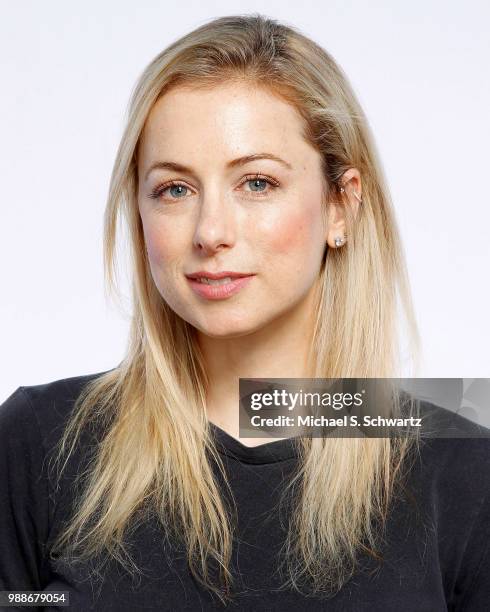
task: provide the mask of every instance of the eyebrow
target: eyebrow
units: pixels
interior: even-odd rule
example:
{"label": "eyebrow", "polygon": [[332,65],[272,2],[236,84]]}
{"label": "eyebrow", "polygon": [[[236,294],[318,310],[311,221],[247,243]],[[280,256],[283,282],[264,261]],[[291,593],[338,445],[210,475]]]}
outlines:
{"label": "eyebrow", "polygon": [[[252,161],[263,159],[270,159],[279,163],[291,170],[293,169],[290,163],[275,155],[270,153],[260,153],[244,156],[230,161],[225,165],[229,169],[244,165]],[[167,169],[186,173],[193,174],[192,169],[184,165],[175,162],[167,161],[159,161],[152,164],[146,173],[144,179],[146,180],[151,172],[156,169]]]}

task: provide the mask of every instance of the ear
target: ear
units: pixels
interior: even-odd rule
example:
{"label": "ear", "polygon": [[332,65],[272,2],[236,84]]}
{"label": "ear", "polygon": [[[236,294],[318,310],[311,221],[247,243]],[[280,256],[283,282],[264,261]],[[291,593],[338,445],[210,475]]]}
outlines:
{"label": "ear", "polygon": [[[338,248],[344,245],[347,239],[346,234],[346,206],[350,206],[352,214],[356,219],[358,212],[359,206],[362,201],[362,189],[360,173],[356,168],[351,168],[342,175],[338,185],[344,189],[340,193],[338,199],[333,200],[328,203],[327,212],[327,219],[326,240],[330,248]],[[337,241],[341,239],[341,244]]]}

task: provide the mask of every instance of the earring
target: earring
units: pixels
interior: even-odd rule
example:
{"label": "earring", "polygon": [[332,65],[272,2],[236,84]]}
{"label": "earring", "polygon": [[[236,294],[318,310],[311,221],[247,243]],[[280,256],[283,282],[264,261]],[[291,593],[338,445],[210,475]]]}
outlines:
{"label": "earring", "polygon": [[343,243],[343,238],[338,236],[338,237],[335,238],[334,242],[336,247],[340,247]]}
{"label": "earring", "polygon": [[[353,193],[356,198],[359,202],[360,203],[362,203],[362,199],[359,196],[354,190]],[[345,191],[344,187],[341,186],[340,189],[340,193],[344,193]]]}

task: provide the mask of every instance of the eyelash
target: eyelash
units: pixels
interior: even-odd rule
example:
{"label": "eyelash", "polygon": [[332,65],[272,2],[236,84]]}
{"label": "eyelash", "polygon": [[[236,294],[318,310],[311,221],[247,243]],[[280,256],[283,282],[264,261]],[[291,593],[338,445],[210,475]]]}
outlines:
{"label": "eyelash", "polygon": [[[250,181],[257,180],[262,180],[267,182],[272,188],[266,192],[249,192],[257,195],[252,196],[258,198],[266,197],[270,191],[272,191],[279,186],[279,182],[271,177],[260,174],[246,175],[240,185],[240,186]],[[149,195],[150,198],[155,199],[159,199],[165,191],[171,187],[180,185],[189,189],[189,188],[186,184],[179,181],[169,181],[169,182],[156,186]],[[180,199],[186,199],[185,198],[171,198],[171,200],[176,201]]]}

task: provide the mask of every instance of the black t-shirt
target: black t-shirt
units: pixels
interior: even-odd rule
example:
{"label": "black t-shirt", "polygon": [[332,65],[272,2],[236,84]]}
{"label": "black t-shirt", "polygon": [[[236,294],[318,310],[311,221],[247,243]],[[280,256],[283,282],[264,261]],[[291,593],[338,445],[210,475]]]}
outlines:
{"label": "black t-shirt", "polygon": [[[234,603],[225,609],[241,611],[285,611],[294,610],[436,612],[449,610],[484,611],[490,609],[490,556],[488,551],[490,531],[490,438],[425,439],[410,472],[408,487],[417,505],[400,495],[395,499],[387,522],[382,552],[384,560],[375,572],[357,572],[332,599],[308,598],[292,590],[278,590],[285,578],[277,573],[277,555],[285,535],[284,521],[279,520],[279,503],[282,486],[290,478],[298,461],[293,439],[278,440],[249,448],[213,424],[212,429],[225,465],[238,510],[238,523],[234,538],[232,570],[236,578]],[[143,572],[130,577],[115,561],[106,566],[101,580],[90,578],[83,566],[74,569],[58,559],[49,559],[46,551],[68,516],[74,500],[71,487],[74,478],[87,464],[92,439],[84,438],[69,462],[58,490],[48,467],[49,452],[57,442],[82,386],[98,373],[55,381],[47,384],[19,387],[0,407],[0,590],[70,591],[70,608],[44,607],[45,610],[65,609],[73,611],[140,610],[181,611],[219,610],[224,607],[195,581],[187,566],[184,548],[163,537],[157,521],[149,517],[127,535],[132,557]]]}

